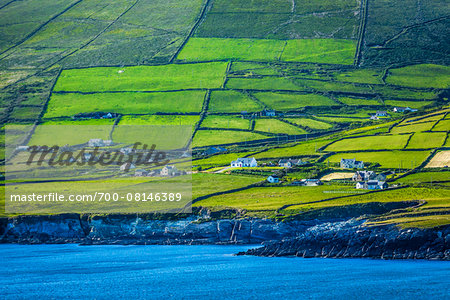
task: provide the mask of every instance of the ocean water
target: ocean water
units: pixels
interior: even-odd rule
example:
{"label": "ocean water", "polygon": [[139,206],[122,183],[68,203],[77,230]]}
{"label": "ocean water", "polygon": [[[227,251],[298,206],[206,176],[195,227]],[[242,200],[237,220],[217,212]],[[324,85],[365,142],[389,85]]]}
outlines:
{"label": "ocean water", "polygon": [[7,299],[59,299],[63,298],[88,299],[169,299],[208,299],[215,298],[238,299],[357,299],[450,299],[450,262],[428,261],[388,261],[368,259],[323,259],[244,257],[234,256],[236,252],[246,250],[250,246],[89,246],[67,245],[0,245],[0,299]]}

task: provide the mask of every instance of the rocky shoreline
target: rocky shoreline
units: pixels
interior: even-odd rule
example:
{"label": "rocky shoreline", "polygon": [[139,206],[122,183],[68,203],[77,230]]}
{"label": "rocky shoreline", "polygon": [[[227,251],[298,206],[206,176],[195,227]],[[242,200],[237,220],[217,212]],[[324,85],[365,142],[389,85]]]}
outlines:
{"label": "rocky shoreline", "polygon": [[413,259],[450,260],[450,225],[442,228],[424,229],[407,229],[401,230],[393,226],[368,227],[351,220],[346,222],[330,223],[314,226],[308,229],[298,237],[281,241],[269,243],[263,247],[249,250],[245,252],[238,253],[238,255],[250,255],[272,257],[278,257],[289,256],[309,258],[315,257],[332,258],[368,258],[391,259]]}
{"label": "rocky shoreline", "polygon": [[427,259],[450,260],[450,226],[432,229],[413,229],[401,230],[394,226],[368,227],[364,225],[364,220],[353,219],[343,220],[311,220],[280,222],[267,219],[226,219],[212,220],[200,215],[192,215],[184,218],[171,220],[158,220],[147,216],[121,215],[92,216],[71,214],[48,216],[24,216],[0,219],[0,243],[43,244],[52,244],[75,243],[83,245],[165,245],[260,244],[265,246],[260,248],[252,249],[238,255],[277,256],[317,257],[349,258],[354,257],[364,257],[388,259]]}

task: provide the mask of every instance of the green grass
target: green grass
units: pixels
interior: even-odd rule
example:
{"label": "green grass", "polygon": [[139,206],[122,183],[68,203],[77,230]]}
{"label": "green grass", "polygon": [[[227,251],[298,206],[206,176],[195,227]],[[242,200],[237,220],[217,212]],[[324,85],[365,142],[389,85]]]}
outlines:
{"label": "green grass", "polygon": [[193,147],[200,147],[213,145],[228,144],[248,141],[269,138],[263,135],[251,132],[236,131],[214,130],[198,130],[194,138]]}
{"label": "green grass", "polygon": [[409,143],[408,144],[407,149],[427,149],[441,147],[443,144],[447,135],[447,133],[441,132],[427,133],[423,133],[419,132],[418,133],[414,133]]}
{"label": "green grass", "polygon": [[191,125],[195,125],[199,120],[201,116],[181,115],[147,115],[145,116],[123,116],[120,120],[119,125]]}
{"label": "green grass", "polygon": [[306,106],[338,106],[338,104],[329,98],[321,95],[311,94],[298,94],[278,93],[269,92],[265,93],[254,93],[254,96],[271,108],[284,111],[289,110],[293,110],[302,108]]}
{"label": "green grass", "polygon": [[435,121],[431,122],[418,123],[409,125],[401,126],[395,126],[395,127],[391,129],[391,133],[395,134],[400,133],[413,133],[417,132],[428,131],[432,128],[435,123]]}
{"label": "green grass", "polygon": [[361,203],[378,202],[389,202],[408,201],[425,200],[430,203],[427,207],[439,204],[443,204],[448,206],[448,190],[442,189],[416,188],[402,188],[404,189],[387,190],[374,193],[341,198],[339,199],[317,203],[294,206],[289,207],[288,209],[298,209],[305,210],[350,205]]}
{"label": "green grass", "polygon": [[365,118],[359,118],[343,117],[339,116],[341,115],[329,116],[323,116],[317,115],[316,118],[327,122],[340,123],[361,123],[370,122],[369,117]]}
{"label": "green grass", "polygon": [[378,106],[382,105],[379,100],[373,99],[359,99],[347,97],[341,97],[337,99],[339,100],[339,101],[347,105],[356,106],[367,105],[374,106]]}
{"label": "green grass", "polygon": [[409,135],[380,135],[378,136],[358,137],[349,139],[345,139],[332,144],[325,149],[327,151],[334,151],[338,152],[341,151],[364,150],[402,149],[406,144],[409,138]]}
{"label": "green grass", "polygon": [[15,107],[12,112],[10,117],[13,119],[31,119],[33,120],[38,118],[42,110],[42,107]]}
{"label": "green grass", "polygon": [[291,5],[288,1],[280,0],[255,0],[251,1],[229,0],[216,0],[211,10],[212,13],[235,12],[249,12],[258,13],[263,12],[265,13],[269,12],[280,13],[291,13]]}
{"label": "green grass", "polygon": [[450,119],[447,119],[439,121],[433,129],[433,131],[450,131]]}
{"label": "green grass", "polygon": [[228,128],[241,129],[249,129],[250,125],[250,121],[247,119],[242,119],[241,117],[229,116],[217,116],[213,115],[215,116],[207,116],[203,121],[201,125],[202,127],[215,128],[223,128],[230,129]]}
{"label": "green grass", "polygon": [[313,119],[303,118],[286,118],[286,120],[292,123],[313,129],[324,130],[329,129],[333,127],[331,124],[319,121]]}
{"label": "green grass", "polygon": [[[60,125],[50,126],[42,125],[37,127],[28,145],[47,145],[50,147],[54,145],[63,146],[67,144],[72,145],[87,143],[91,139],[99,138],[105,140],[110,140],[109,135],[112,129],[112,124],[107,125],[75,125],[71,124],[71,126],[58,126]],[[83,124],[83,122],[79,123]]]}
{"label": "green grass", "polygon": [[293,61],[319,63],[338,64],[352,65],[356,49],[356,42],[349,40],[327,39],[300,39],[296,40],[289,40],[286,45],[281,60],[291,62]]}
{"label": "green grass", "polygon": [[357,160],[361,160],[365,162],[375,163],[379,163],[382,168],[414,168],[418,166],[429,156],[430,152],[428,151],[398,151],[363,152],[355,153],[343,153],[334,155],[328,158],[330,162],[334,162],[336,163],[340,162],[341,158],[347,159],[351,159],[356,158]]}
{"label": "green grass", "polygon": [[320,140],[316,140],[304,141],[295,145],[287,147],[273,148],[263,152],[254,155],[254,157],[258,159],[265,158],[271,158],[290,157],[303,156],[314,155],[318,155],[317,150],[321,147],[331,142],[331,140]]}
{"label": "green grass", "polygon": [[450,67],[446,66],[429,64],[421,64],[395,69],[391,69],[388,76],[386,80],[387,83],[405,86],[415,87],[422,88],[420,87],[427,88],[429,87],[446,89],[450,87]]}
{"label": "green grass", "polygon": [[243,111],[254,112],[260,111],[264,108],[260,104],[254,101],[244,94],[236,91],[228,90],[222,91],[212,91],[208,111],[215,113],[239,113]]}
{"label": "green grass", "polygon": [[210,194],[218,192],[225,191],[247,186],[263,180],[263,178],[256,176],[248,176],[242,175],[238,176],[234,175],[216,174],[197,173],[192,175],[192,191],[193,199]]}
{"label": "green grass", "polygon": [[381,74],[380,70],[374,69],[360,69],[358,70],[354,70],[342,72],[336,74],[336,78],[338,81],[349,82],[359,83],[376,84],[383,84],[382,80],[381,79]]}
{"label": "green grass", "polygon": [[387,105],[395,107],[409,107],[414,109],[418,109],[431,104],[435,102],[431,101],[411,101],[391,100],[386,100],[383,102]]}
{"label": "green grass", "polygon": [[255,122],[255,129],[253,130],[260,131],[274,133],[279,133],[293,135],[303,134],[307,132],[306,131],[302,129],[281,121],[276,119],[257,119]]}
{"label": "green grass", "polygon": [[66,126],[79,125],[113,125],[115,121],[115,119],[85,119],[77,120],[67,119],[63,119],[61,120],[47,120],[43,122],[43,125],[62,125]]}
{"label": "green grass", "polygon": [[280,40],[248,39],[235,39],[213,38],[191,38],[177,57],[179,60],[190,61],[232,60],[271,61],[276,61],[281,54],[285,42]]}
{"label": "green grass", "polygon": [[168,126],[163,129],[160,127],[156,130],[150,126],[142,125],[123,125],[119,125],[115,127],[112,137],[115,143],[132,144],[138,142],[149,145],[155,144],[157,149],[167,150],[178,149],[185,147],[192,136],[192,129],[188,126]]}
{"label": "green grass", "polygon": [[431,185],[433,182],[440,181],[450,181],[450,172],[446,171],[441,171],[439,172],[421,172],[412,174],[398,179],[398,180],[395,181],[400,183],[415,184],[419,184],[423,183],[427,184],[427,183]]}
{"label": "green grass", "polygon": [[227,63],[217,62],[197,64],[183,64],[179,65],[175,64],[158,66],[145,66],[125,67],[121,68],[115,67],[103,67],[82,69],[64,70],[60,76],[54,89],[56,91],[74,91],[87,92],[110,91],[162,91],[183,89],[206,88],[220,88],[223,84]]}
{"label": "green grass", "polygon": [[308,90],[305,88],[295,84],[287,78],[283,77],[267,77],[263,78],[230,78],[227,82],[226,87],[230,89],[238,89],[261,90],[283,90],[304,91]]}
{"label": "green grass", "polygon": [[47,112],[43,117],[50,118],[65,116],[73,116],[81,113],[98,112],[109,112],[125,114],[148,114],[160,112],[172,113],[187,112],[199,113],[202,108],[205,92],[203,91],[184,91],[180,92],[167,92],[145,93],[111,93],[89,94],[85,95],[79,94],[53,94],[48,106]]}
{"label": "green grass", "polygon": [[230,194],[215,196],[198,202],[193,206],[212,207],[225,207],[246,209],[251,211],[264,210],[276,210],[287,204],[293,204],[305,202],[316,201],[334,197],[337,195],[345,195],[359,193],[353,187],[339,186],[333,186],[323,185],[325,186],[311,187],[285,186],[286,187],[264,187],[254,188]]}

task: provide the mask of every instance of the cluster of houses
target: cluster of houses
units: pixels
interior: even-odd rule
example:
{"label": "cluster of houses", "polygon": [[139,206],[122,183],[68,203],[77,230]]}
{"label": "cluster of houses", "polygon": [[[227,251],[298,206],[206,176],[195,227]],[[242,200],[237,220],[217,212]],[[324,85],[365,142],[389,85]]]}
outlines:
{"label": "cluster of houses", "polygon": [[358,171],[353,175],[352,180],[353,181],[357,182],[356,187],[356,189],[364,189],[371,190],[384,189],[388,188],[388,184],[385,182],[386,178],[386,174],[378,174],[373,171]]}
{"label": "cluster of houses", "polygon": [[341,159],[340,163],[340,167],[344,169],[363,169],[364,167],[364,162],[362,161],[358,161],[355,159]]}
{"label": "cluster of houses", "polygon": [[394,107],[393,110],[393,112],[398,113],[415,112],[417,111],[417,109],[413,109],[408,107]]}
{"label": "cluster of houses", "polygon": [[373,120],[378,120],[383,117],[387,117],[389,116],[387,112],[388,111],[377,111],[376,113],[370,116],[370,119]]}
{"label": "cluster of houses", "polygon": [[172,177],[179,176],[187,174],[185,171],[178,170],[175,166],[171,165],[167,165],[160,169],[147,170],[143,169],[137,169],[135,165],[132,163],[126,163],[120,166],[120,170],[124,172],[126,171],[133,170],[134,172],[134,176],[137,177]]}
{"label": "cluster of houses", "polygon": [[[252,158],[239,158],[231,162],[230,166],[232,167],[241,168],[250,168],[257,167],[258,163],[254,157],[250,157]],[[280,167],[287,168],[291,168],[293,167],[302,165],[306,163],[300,159],[283,159],[279,160],[277,165]]]}
{"label": "cluster of houses", "polygon": [[[299,181],[294,181],[290,183],[290,185],[297,186],[319,186],[324,184],[318,179],[303,179]],[[270,175],[266,180],[270,183],[279,183],[281,178],[278,176],[274,175]]]}
{"label": "cluster of houses", "polygon": [[90,139],[87,144],[88,144],[89,147],[106,147],[111,146],[113,145],[113,141],[111,140],[93,139]]}

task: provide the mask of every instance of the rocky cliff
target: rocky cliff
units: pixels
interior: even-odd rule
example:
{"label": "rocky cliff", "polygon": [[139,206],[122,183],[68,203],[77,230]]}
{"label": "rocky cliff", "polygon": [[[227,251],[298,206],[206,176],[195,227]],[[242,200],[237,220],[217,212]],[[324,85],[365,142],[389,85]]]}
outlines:
{"label": "rocky cliff", "polygon": [[309,258],[314,257],[349,258],[362,258],[403,259],[429,259],[450,260],[450,226],[431,229],[399,229],[393,226],[367,227],[360,221],[350,220],[345,222],[327,223],[310,227],[297,237],[272,243],[260,248],[250,250],[239,254],[244,255],[271,256],[293,256]]}

